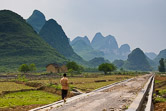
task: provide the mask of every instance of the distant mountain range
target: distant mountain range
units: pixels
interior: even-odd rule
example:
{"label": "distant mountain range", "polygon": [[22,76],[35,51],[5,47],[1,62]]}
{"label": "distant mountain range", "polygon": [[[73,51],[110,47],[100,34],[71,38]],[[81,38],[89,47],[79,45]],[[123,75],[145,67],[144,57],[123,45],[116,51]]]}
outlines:
{"label": "distant mountain range", "polygon": [[87,36],[83,37],[77,37],[70,43],[75,52],[83,58],[88,61],[96,57],[104,57],[104,53],[102,51],[96,50],[93,48],[92,47],[90,42],[88,38],[87,37]]}
{"label": "distant mountain range", "polygon": [[117,65],[118,68],[122,68],[130,70],[138,70],[142,71],[157,70],[158,65],[159,63],[158,61],[162,58],[166,58],[166,50],[162,50],[157,56],[156,54],[152,52],[148,53],[144,53],[140,48],[137,48],[131,52],[130,50],[130,46],[127,44],[122,44],[119,49],[118,44],[114,36],[109,35],[105,37],[100,33],[96,33],[91,43],[87,36],[83,37],[81,37],[79,36],[72,40],[70,44],[76,53],[86,60],[90,60],[97,57],[98,58],[103,57],[106,59],[107,59]]}
{"label": "distant mountain range", "polygon": [[143,71],[158,70],[159,61],[162,57],[163,58],[166,60],[166,49],[161,51],[160,51],[159,55],[156,55],[158,56],[154,58],[156,59],[151,59],[147,56],[144,53],[140,48],[138,48],[134,49],[128,56],[128,59],[126,61],[120,60],[116,60],[113,62],[119,69],[122,68],[126,69],[127,70],[132,70]]}
{"label": "distant mountain range", "polygon": [[17,70],[19,65],[27,63],[26,64],[36,63],[37,67],[44,68],[47,64],[55,62],[56,63],[63,63],[66,61],[67,61],[65,57],[58,53],[55,48],[53,48],[48,44],[36,33],[35,32],[32,27],[28,24],[26,22],[21,16],[11,11],[7,10],[1,10],[0,13],[0,69],[1,71],[12,70]]}
{"label": "distant mountain range", "polygon": [[153,58],[154,60],[157,56],[158,55],[153,52],[148,52],[150,53],[146,52],[145,55],[151,59],[153,60]]}
{"label": "distant mountain range", "polygon": [[76,37],[71,43],[62,28],[54,19],[50,19],[46,21],[44,14],[37,10],[35,10],[31,16],[26,20],[25,20],[19,15],[11,11],[7,10],[1,10],[0,13],[0,71],[16,71],[20,64],[28,64],[35,63],[39,70],[44,70],[45,66],[50,63],[55,63],[62,64],[68,61],[74,61],[87,67],[91,67],[95,68],[102,63],[113,61],[114,64],[119,68],[123,68],[126,70],[135,70],[144,71],[157,70],[158,65],[161,58],[166,59],[166,49],[162,50],[157,56],[155,53],[145,53],[141,49],[137,48],[131,52],[129,44],[124,44],[119,47],[115,37],[109,35],[105,37],[100,33],[96,33],[91,43],[87,36],[83,37]]}
{"label": "distant mountain range", "polygon": [[[35,10],[32,15],[31,15],[27,21],[34,29],[34,30],[37,29],[37,31],[42,39],[44,40],[50,45],[57,50],[57,51],[68,59],[72,61],[76,61],[78,63],[82,64],[86,64],[86,61],[85,61],[79,56],[75,53],[69,43],[69,40],[62,28],[54,19],[50,19],[47,21],[45,21],[45,17],[43,13],[39,11]],[[44,20],[45,22],[43,26],[43,24]]]}
{"label": "distant mountain range", "polygon": [[156,57],[155,57],[154,61],[157,65],[158,64],[160,59],[162,58],[166,59],[166,49],[163,50],[162,49]]}
{"label": "distant mountain range", "polygon": [[124,44],[119,48],[116,40],[114,36],[109,35],[105,37],[100,33],[96,33],[96,34],[93,39],[91,43],[90,42],[88,38],[89,37],[76,37],[72,42],[71,40],[71,45],[76,53],[82,57],[87,60],[89,60],[95,57],[103,57],[111,61],[118,59],[126,60],[128,55],[131,51],[130,50],[130,46],[128,44]]}

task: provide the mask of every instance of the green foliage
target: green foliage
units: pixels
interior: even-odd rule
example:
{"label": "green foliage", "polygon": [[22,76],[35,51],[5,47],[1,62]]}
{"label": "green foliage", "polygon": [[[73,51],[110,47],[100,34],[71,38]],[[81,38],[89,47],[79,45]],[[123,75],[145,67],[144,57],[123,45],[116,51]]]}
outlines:
{"label": "green foliage", "polygon": [[76,62],[72,61],[73,62],[68,62],[67,65],[66,65],[69,71],[69,73],[73,73],[75,70],[77,73],[81,73],[84,69],[82,66],[77,64]]}
{"label": "green foliage", "polygon": [[4,66],[1,66],[0,68],[0,72],[7,72],[9,69]]}
{"label": "green foliage", "polygon": [[37,70],[36,65],[33,63],[29,65],[30,72],[31,70],[32,72]]}
{"label": "green foliage", "polygon": [[155,84],[158,83],[162,82],[163,81],[157,80],[155,80]]}
{"label": "green foliage", "polygon": [[35,88],[27,86],[23,84],[18,84],[14,82],[1,82],[0,87],[0,93],[2,93],[2,91],[17,91],[27,89],[35,89]]}
{"label": "green foliage", "polygon": [[108,63],[104,63],[100,65],[99,65],[98,69],[99,71],[103,71],[105,75],[106,74],[108,73],[106,72],[110,72],[116,70],[116,66],[115,68],[114,64]]}
{"label": "green foliage", "polygon": [[164,97],[166,94],[166,89],[162,89],[164,90],[159,90],[159,97],[158,95],[155,99],[155,102],[166,102],[166,98]]}
{"label": "green foliage", "polygon": [[47,86],[55,88],[57,90],[61,90],[61,85],[60,84],[54,85],[56,84],[50,84]]}
{"label": "green foliage", "polygon": [[156,103],[161,102],[166,102],[166,98],[158,97],[156,97],[155,100]]}
{"label": "green foliage", "polygon": [[12,107],[19,106],[29,105],[36,104],[42,104],[40,105],[48,104],[52,103],[61,99],[61,97],[57,95],[41,91],[27,91],[25,92],[19,92],[8,94],[7,93],[4,97],[0,98],[0,108]]}
{"label": "green foliage", "polygon": [[74,86],[70,84],[69,85],[69,91],[72,91],[74,88]]}
{"label": "green foliage", "polygon": [[19,71],[22,72],[26,73],[26,72],[30,71],[29,66],[27,64],[23,64],[19,67]]}
{"label": "green foliage", "polygon": [[25,75],[19,74],[17,78],[17,81],[27,82],[28,80]]}
{"label": "green foliage", "polygon": [[61,55],[53,48],[44,41],[40,36],[35,33],[32,27],[28,24],[26,22],[21,16],[11,11],[5,10],[1,10],[3,11],[0,11],[0,55],[1,58],[0,61],[0,68],[3,67],[3,69],[8,70],[12,70],[16,71],[20,64],[29,64],[34,63],[39,69],[43,68],[44,69],[47,64],[54,62],[58,63],[62,63],[66,62],[66,61],[65,57]]}
{"label": "green foliage", "polygon": [[166,89],[162,89],[164,90],[160,90],[159,93],[160,96],[166,95]]}
{"label": "green foliage", "polygon": [[68,69],[73,69],[71,70],[77,71],[79,68],[79,66],[76,62],[72,61],[73,62],[68,62],[67,65],[66,65]]}
{"label": "green foliage", "polygon": [[161,58],[159,62],[160,65],[158,67],[159,72],[165,72],[166,71],[165,67],[164,58]]}
{"label": "green foliage", "polygon": [[69,69],[68,71],[68,75],[71,76],[75,75],[74,74],[73,75],[74,71],[73,69]]}
{"label": "green foliage", "polygon": [[28,66],[27,64],[23,64],[20,66],[18,70],[21,72],[27,73],[25,72],[31,71],[32,72],[37,70],[35,69],[37,69],[35,64],[33,63]]}

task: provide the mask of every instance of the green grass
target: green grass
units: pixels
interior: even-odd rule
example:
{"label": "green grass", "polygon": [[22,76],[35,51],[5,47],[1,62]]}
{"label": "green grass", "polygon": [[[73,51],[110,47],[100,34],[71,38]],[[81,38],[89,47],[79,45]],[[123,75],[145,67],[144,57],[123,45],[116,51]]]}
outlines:
{"label": "green grass", "polygon": [[159,90],[159,97],[158,95],[155,99],[156,102],[166,102],[166,98],[165,98],[161,96],[166,95],[166,89],[162,89],[164,90]]}
{"label": "green grass", "polygon": [[2,91],[16,91],[26,89],[33,89],[35,88],[31,87],[21,84],[17,84],[13,82],[0,82],[0,93],[2,93]]}
{"label": "green grass", "polygon": [[155,102],[166,102],[166,98],[158,97],[156,97],[155,100]]}
{"label": "green grass", "polygon": [[159,83],[163,81],[157,80],[155,80],[155,83]]}
{"label": "green grass", "polygon": [[26,105],[38,104],[42,105],[45,104],[49,104],[56,101],[60,100],[61,98],[60,96],[53,94],[41,91],[28,91],[24,92],[19,92],[7,94],[3,97],[0,98],[0,108],[12,107]]}
{"label": "green grass", "polygon": [[[0,97],[0,108],[6,108],[19,106],[28,105],[38,104],[39,105],[49,104],[59,100],[61,99],[60,95],[58,95],[42,91],[27,91],[23,92],[20,92],[10,93]],[[133,77],[134,76],[120,75],[109,75],[105,76],[101,75],[103,76],[92,77],[94,78],[75,77],[69,77],[70,89],[75,88],[82,90],[84,92],[88,92],[96,89],[113,83],[119,81]],[[0,82],[0,91],[12,91],[24,89],[33,89],[33,87],[26,86],[22,84],[17,84],[13,82]],[[42,83],[43,85],[52,87],[56,89],[56,90],[60,90],[61,88],[59,87],[61,87],[59,83],[60,78],[53,78],[51,79],[43,80],[39,80],[27,81],[29,82],[33,82]],[[106,80],[106,82],[94,82],[97,80]],[[55,84],[56,83],[58,84]]]}
{"label": "green grass", "polygon": [[159,92],[160,97],[161,96],[165,94],[166,94],[166,89],[161,90]]}
{"label": "green grass", "polygon": [[166,102],[166,98],[164,98],[164,95],[166,95],[166,81],[165,83],[166,79],[164,76],[158,75],[155,77],[155,90],[159,90],[159,91],[158,95],[154,94],[155,100],[155,102]]}

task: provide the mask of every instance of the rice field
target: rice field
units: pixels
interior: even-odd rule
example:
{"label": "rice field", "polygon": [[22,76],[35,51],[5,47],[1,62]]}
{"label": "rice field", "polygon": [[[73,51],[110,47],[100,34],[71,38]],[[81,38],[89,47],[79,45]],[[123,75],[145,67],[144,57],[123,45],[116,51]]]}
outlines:
{"label": "rice field", "polygon": [[42,105],[52,103],[61,99],[62,98],[58,95],[52,94],[47,92],[41,91],[26,91],[24,92],[18,92],[7,94],[4,96],[0,98],[0,108],[14,107],[19,106],[30,105],[34,104],[38,104]]}
{"label": "rice field", "polygon": [[[127,75],[110,75],[106,76],[102,75],[102,76],[91,77],[85,78],[87,77],[69,77],[69,83],[72,88],[75,88],[81,90],[83,92],[88,92],[104,86],[120,81],[134,77],[135,76]],[[38,80],[30,81],[28,82],[33,82],[42,83],[43,85],[54,84],[58,85],[59,83],[60,78],[54,78],[56,79],[52,78],[54,79]],[[99,80],[104,80],[104,82],[94,82],[97,81],[101,81]]]}
{"label": "rice field", "polygon": [[14,82],[0,82],[0,94],[4,91],[17,91],[27,89],[36,89],[34,87],[30,87],[23,84],[18,84]]}
{"label": "rice field", "polygon": [[[10,108],[16,108],[16,109],[21,107],[22,108],[27,106],[29,111],[31,106],[36,105],[36,107],[41,105],[48,104],[52,103],[61,99],[60,93],[57,93],[55,91],[59,91],[60,92],[60,87],[59,89],[60,83],[59,85],[60,78],[56,78],[48,79],[50,78],[45,78],[41,80],[33,80],[25,82],[27,83],[40,83],[43,85],[41,86],[46,86],[46,89],[42,90],[28,91],[22,91],[20,90],[27,89],[35,89],[37,88],[33,86],[33,87],[26,86],[25,84],[18,84],[14,82],[0,82],[0,93],[2,93],[4,91],[17,91],[19,92],[14,92],[3,95],[1,95],[0,100],[0,111],[6,109],[5,111],[10,111]],[[73,88],[81,90],[83,92],[89,92],[98,88],[120,81],[134,77],[136,75],[106,75],[108,76],[102,75],[94,75],[96,76],[77,77],[69,77],[69,84],[71,89]],[[54,88],[56,88],[55,89],[54,92],[48,93]],[[54,84],[54,87],[53,86],[50,84]],[[49,88],[50,86],[50,90]]]}

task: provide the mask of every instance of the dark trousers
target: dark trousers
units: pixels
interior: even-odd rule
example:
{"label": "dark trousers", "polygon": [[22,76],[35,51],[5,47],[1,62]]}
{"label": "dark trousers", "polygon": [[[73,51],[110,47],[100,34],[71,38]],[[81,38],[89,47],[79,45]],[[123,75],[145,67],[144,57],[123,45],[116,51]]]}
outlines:
{"label": "dark trousers", "polygon": [[66,90],[62,89],[62,99],[66,98],[67,96],[68,90]]}

